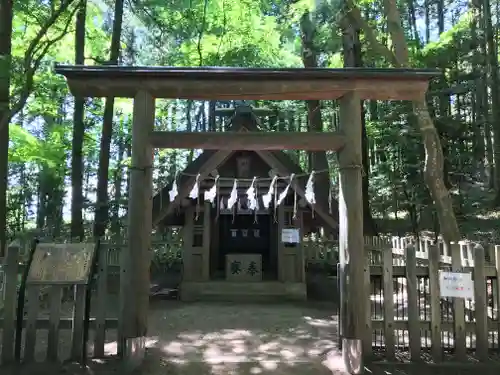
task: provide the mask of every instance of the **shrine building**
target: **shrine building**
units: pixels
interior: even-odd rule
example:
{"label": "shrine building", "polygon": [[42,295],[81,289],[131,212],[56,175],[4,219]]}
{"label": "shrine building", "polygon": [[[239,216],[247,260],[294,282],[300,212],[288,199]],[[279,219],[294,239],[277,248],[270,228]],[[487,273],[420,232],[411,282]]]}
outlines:
{"label": "shrine building", "polygon": [[[333,211],[327,201],[311,205],[305,197],[305,187],[310,176],[285,151],[228,151],[224,153],[214,150],[205,150],[182,171],[175,180],[155,195],[153,199],[153,225],[159,227],[182,226],[183,240],[182,254],[183,272],[180,294],[182,300],[221,299],[233,299],[239,295],[246,299],[280,299],[306,300],[305,259],[302,244],[304,234],[321,226],[336,230],[338,213],[337,202],[333,201]],[[239,105],[232,112],[227,132],[260,132],[257,110],[245,105]],[[255,189],[256,208],[249,207],[248,190],[252,183]],[[273,196],[266,208],[265,197],[272,187]],[[230,207],[231,196],[237,191],[237,198],[234,206]],[[212,190],[212,200],[205,198],[205,192],[209,196]],[[280,195],[283,200],[278,204],[277,200]],[[193,192],[196,183],[198,190]],[[171,198],[173,190],[175,197]]]}

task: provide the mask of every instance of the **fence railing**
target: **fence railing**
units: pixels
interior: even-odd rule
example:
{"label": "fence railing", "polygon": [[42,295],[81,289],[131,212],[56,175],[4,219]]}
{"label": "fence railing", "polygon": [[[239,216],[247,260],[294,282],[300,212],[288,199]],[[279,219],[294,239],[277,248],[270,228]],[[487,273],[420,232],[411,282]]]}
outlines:
{"label": "fence railing", "polygon": [[[409,244],[413,244],[416,249],[416,256],[419,261],[425,263],[429,256],[429,249],[432,247],[437,247],[440,255],[440,262],[446,264],[451,264],[451,257],[450,248],[445,245],[443,240],[439,238],[437,242],[433,237],[427,236],[423,236],[418,238],[412,237],[383,236],[379,237],[364,237],[365,249],[371,258],[379,256],[382,249],[392,249],[393,256],[396,264],[405,259],[405,247]],[[305,258],[309,263],[325,262],[334,264],[338,262],[338,241],[334,240],[322,239],[306,238],[303,243]],[[458,243],[460,250],[460,261],[463,266],[474,266],[473,246],[471,241],[463,240]],[[485,245],[485,256],[487,261],[491,261],[494,257],[494,245]]]}
{"label": "fence railing", "polygon": [[[483,246],[465,241],[447,246],[428,238],[414,239],[410,237],[365,238],[366,262],[365,280],[367,308],[365,317],[366,333],[364,340],[365,352],[369,354],[374,350],[384,349],[388,358],[394,358],[398,349],[409,350],[413,359],[418,358],[423,350],[430,350],[435,361],[440,361],[444,350],[452,351],[461,359],[470,350],[474,350],[479,360],[487,360],[489,349],[498,349],[500,332],[500,287],[497,279],[500,269],[500,246]],[[125,245],[121,244],[104,245],[100,255],[97,282],[92,303],[90,328],[94,331],[92,347],[95,357],[104,356],[106,333],[117,326],[117,319],[109,311],[109,275],[113,267],[119,267],[119,255]],[[52,332],[65,331],[69,333],[75,328],[75,313],[79,307],[73,305],[68,314],[64,314],[57,299],[49,296],[61,296],[60,290],[47,290],[48,306],[31,308],[23,321],[25,344],[30,342],[27,361],[38,355],[39,349],[31,349],[32,342],[36,342],[37,335],[51,326],[57,325],[58,329]],[[0,323],[2,329],[1,356],[4,361],[12,358],[13,353],[9,343],[14,343],[15,309],[16,291],[22,251],[9,249],[3,270],[5,282],[1,283],[7,308]],[[474,300],[442,298],[439,289],[439,274],[441,270],[472,273],[474,281]],[[53,336],[44,349],[51,358],[60,354],[60,346],[71,348],[72,344],[63,344]],[[28,293],[27,303],[40,300],[42,293]],[[336,242],[324,245],[319,250],[335,253]],[[304,247],[307,256],[314,247],[308,244]],[[166,246],[166,241],[157,241],[155,246]],[[320,254],[314,259],[329,259]]]}
{"label": "fence railing", "polygon": [[[488,256],[483,246],[466,242],[454,244],[444,249],[434,245],[430,240],[421,244],[409,239],[395,239],[390,245],[382,241],[378,249],[372,248],[365,262],[367,262],[365,282],[369,304],[366,315],[367,336],[364,341],[366,350],[370,352],[375,348],[384,348],[388,359],[394,358],[397,349],[408,349],[413,360],[420,358],[422,349],[429,349],[435,362],[441,360],[444,349],[451,351],[460,359],[466,358],[466,352],[473,349],[478,359],[487,361],[489,349],[498,349],[500,329],[499,310],[500,293],[498,281],[498,275],[500,271],[500,246],[489,246],[490,253]],[[474,282],[474,298],[470,300],[441,297],[439,286],[439,271],[452,271],[472,273]]]}
{"label": "fence railing", "polygon": [[[73,285],[69,298],[65,300],[62,285],[53,285],[41,287],[36,285],[26,287],[26,313],[23,318],[22,331],[22,362],[30,362],[43,359],[54,360],[63,360],[80,356],[82,351],[83,317],[83,304],[85,287],[81,285]],[[18,296],[20,265],[23,252],[19,246],[10,246],[3,264],[4,272],[3,296],[4,306],[3,315],[0,319],[1,336],[0,341],[0,354],[1,362],[5,364],[14,361],[16,355],[15,351],[17,315],[16,309]],[[96,357],[103,357],[105,353],[105,346],[107,334],[119,324],[116,314],[110,313],[112,303],[107,289],[108,259],[108,252],[102,251],[98,262],[97,281],[94,287],[91,305],[90,328],[93,332],[93,338],[90,344],[90,352]]]}

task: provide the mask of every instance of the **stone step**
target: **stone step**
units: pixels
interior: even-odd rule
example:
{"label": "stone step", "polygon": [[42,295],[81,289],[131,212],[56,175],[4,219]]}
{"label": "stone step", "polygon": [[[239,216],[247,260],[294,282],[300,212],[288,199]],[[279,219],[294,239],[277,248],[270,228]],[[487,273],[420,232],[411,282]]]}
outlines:
{"label": "stone step", "polygon": [[206,282],[182,282],[180,290],[181,299],[187,301],[217,301],[240,302],[258,302],[275,301],[306,300],[307,296],[305,283],[260,282],[238,282],[216,281],[208,281]]}

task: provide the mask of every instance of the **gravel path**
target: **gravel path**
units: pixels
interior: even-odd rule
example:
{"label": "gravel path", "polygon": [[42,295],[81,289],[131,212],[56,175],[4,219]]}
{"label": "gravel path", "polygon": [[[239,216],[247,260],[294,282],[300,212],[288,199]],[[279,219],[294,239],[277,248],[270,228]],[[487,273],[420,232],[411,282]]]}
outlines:
{"label": "gravel path", "polygon": [[306,306],[286,305],[205,304],[201,303],[187,304],[165,302],[152,307],[151,312],[149,349],[143,374],[180,374],[185,375],[224,374],[332,374],[325,365],[330,353],[336,353],[337,341],[337,323],[331,316],[331,310],[315,308]]}
{"label": "gravel path", "polygon": [[[146,375],[170,374],[175,375],[286,374],[318,375],[335,373],[342,374],[337,368],[340,362],[337,349],[337,323],[332,317],[333,308],[321,308],[308,305],[287,305],[194,303],[190,304],[174,301],[156,301],[151,304],[148,346],[146,361],[138,373]],[[31,375],[42,374],[74,374],[83,372],[74,368],[39,365],[11,373]],[[92,374],[114,374],[122,372],[115,362],[111,361],[106,363],[95,361],[92,366]],[[115,335],[108,335],[106,347],[107,354],[114,354],[116,348]],[[69,345],[65,341],[69,339],[68,331],[60,333],[62,359]],[[44,354],[41,339],[39,354]],[[2,370],[2,375],[8,375],[10,371]],[[39,331],[41,337],[45,332]]]}
{"label": "gravel path", "polygon": [[[310,305],[219,304],[195,303],[189,304],[176,301],[156,301],[151,304],[148,346],[145,363],[137,373],[143,375],[332,375],[343,375],[341,359],[337,347],[337,322],[332,316],[333,307]],[[105,361],[97,360],[92,361],[89,368],[83,369],[74,364],[60,365],[41,363],[35,365],[0,369],[1,375],[120,375],[125,373],[117,360],[111,359]],[[479,371],[483,374],[498,374],[499,368],[480,365],[462,368],[456,366],[432,367],[419,365],[401,366],[370,364],[366,373],[373,375],[471,375]],[[70,331],[60,331],[60,358],[65,358],[69,351]],[[46,331],[39,330],[37,334],[37,356],[42,362],[45,356]],[[106,353],[112,355],[116,353],[116,332],[107,335]],[[111,306],[116,305],[116,301],[110,301],[110,315],[115,315]]]}

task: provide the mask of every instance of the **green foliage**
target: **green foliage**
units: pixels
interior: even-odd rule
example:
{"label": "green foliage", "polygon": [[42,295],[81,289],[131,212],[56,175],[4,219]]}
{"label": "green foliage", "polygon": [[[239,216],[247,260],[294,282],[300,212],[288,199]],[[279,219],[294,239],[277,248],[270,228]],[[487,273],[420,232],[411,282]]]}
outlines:
{"label": "green foliage", "polygon": [[[143,65],[269,67],[300,67],[302,47],[299,21],[308,11],[314,27],[314,46],[317,50],[319,67],[342,67],[342,35],[337,23],[345,11],[341,1],[283,0],[268,1],[190,0],[177,1],[137,0],[125,4],[121,63]],[[10,126],[10,165],[9,220],[17,227],[32,225],[37,218],[38,189],[43,182],[53,187],[55,203],[68,206],[68,182],[70,177],[73,101],[63,78],[53,74],[53,63],[72,63],[74,59],[74,21],[75,1],[52,22],[51,18],[64,0],[37,1],[24,0],[15,2],[11,79],[12,103],[21,105]],[[486,180],[484,175],[478,176],[477,169],[485,169],[486,152],[478,151],[486,132],[483,122],[490,117],[489,109],[480,107],[476,100],[477,82],[491,83],[481,46],[472,45],[473,12],[458,1],[451,1],[445,15],[447,30],[428,42],[420,34],[426,34],[424,1],[407,2],[399,1],[408,42],[412,67],[440,68],[445,74],[430,85],[429,105],[446,148],[446,161],[457,207],[467,206],[462,186],[465,177],[477,184]],[[366,126],[369,138],[371,208],[376,217],[406,217],[414,215],[431,223],[432,204],[423,180],[422,167],[425,154],[407,103],[365,102]],[[119,200],[119,216],[124,214],[127,203],[127,173],[130,162],[130,130],[132,118],[132,100],[116,99],[115,104],[110,166],[110,196]],[[103,99],[87,99],[85,109],[85,134],[83,146],[84,170],[84,194],[89,205],[85,210],[86,220],[92,215],[101,136]],[[88,65],[104,63],[109,55],[114,3],[89,1],[87,7],[85,61]],[[179,100],[163,101],[157,100],[157,128],[172,130],[205,130],[208,126],[208,106],[206,102]],[[287,130],[307,129],[306,108],[303,102],[256,102],[251,104],[275,109],[277,115],[262,118],[262,127],[271,130],[283,127]],[[167,183],[196,155],[196,151],[163,150],[156,153],[154,179],[156,190]],[[390,45],[382,1],[361,0],[356,2],[369,25],[376,30],[380,43]],[[363,64],[372,67],[385,67],[386,63],[366,42],[362,32]],[[336,127],[337,109],[333,102],[322,102],[324,130],[332,130]],[[429,34],[436,34],[437,14],[433,9],[427,20]],[[308,164],[307,153],[289,152],[305,169]],[[175,254],[179,241],[172,239],[172,245],[165,254]],[[413,6],[418,25],[412,25],[411,10]],[[329,154],[328,158],[335,171],[336,157]],[[220,117],[215,125],[218,130],[225,127]],[[498,5],[496,1],[492,6],[496,20]],[[31,85],[27,72],[35,71]],[[8,61],[0,57],[0,70]],[[229,102],[216,104],[220,107],[233,105]],[[63,216],[61,206],[54,215]],[[456,18],[454,7],[462,11]],[[432,9],[436,8],[437,0],[430,3]],[[286,120],[279,119],[279,114],[286,114]],[[26,65],[27,55],[32,61]]]}

